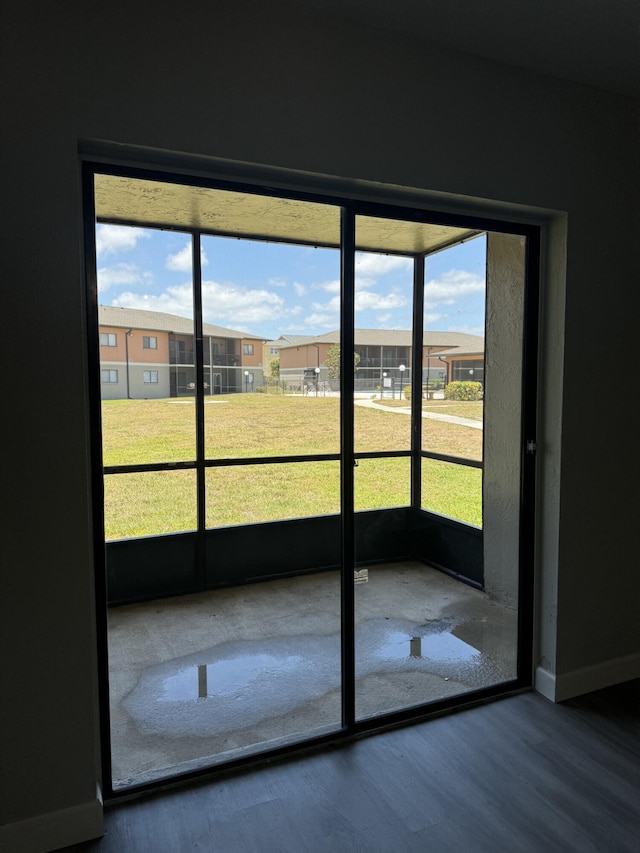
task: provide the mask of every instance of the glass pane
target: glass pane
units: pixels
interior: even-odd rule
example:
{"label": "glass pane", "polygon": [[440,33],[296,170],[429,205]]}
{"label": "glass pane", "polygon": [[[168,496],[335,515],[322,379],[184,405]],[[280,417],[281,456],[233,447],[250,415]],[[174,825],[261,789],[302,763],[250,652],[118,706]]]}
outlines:
{"label": "glass pane", "polygon": [[339,254],[337,250],[204,236],[203,241],[203,296],[205,387],[209,395],[205,409],[207,458],[261,457],[340,452],[338,377],[328,356],[339,339]]}
{"label": "glass pane", "polygon": [[390,391],[390,397],[371,396],[370,398],[356,396],[354,403],[355,452],[408,450],[410,446],[411,406],[410,400],[400,398],[400,384],[396,389]]}
{"label": "glass pane", "polygon": [[414,561],[369,567],[366,583],[356,583],[356,712],[359,719],[445,698],[513,679],[516,675],[517,614],[515,609],[495,602],[485,592],[472,588],[437,570]]}
{"label": "glass pane", "polygon": [[482,527],[482,470],[430,459],[422,459],[422,508],[477,527]]}
{"label": "glass pane", "polygon": [[205,401],[206,437],[208,458],[213,459],[337,453],[339,444],[339,396],[331,394],[296,395],[258,392],[215,397]]}
{"label": "glass pane", "polygon": [[238,586],[109,609],[109,685],[113,779],[115,789],[171,776],[311,736],[338,730],[341,723],[340,583],[338,571],[325,572]]}
{"label": "glass pane", "polygon": [[427,451],[479,461],[482,461],[483,441],[483,400],[462,403],[441,399],[423,401],[422,424],[422,448]]}
{"label": "glass pane", "polygon": [[[354,443],[356,451],[409,450],[411,441],[410,422],[410,401],[412,333],[413,260],[408,257],[367,252],[357,252],[355,260],[355,312]],[[356,217],[356,241],[360,230],[366,228],[367,217]]]}
{"label": "glass pane", "polygon": [[354,504],[356,512],[377,509],[409,505],[411,492],[410,485],[410,458],[376,458],[374,459],[360,459],[354,474]]}
{"label": "glass pane", "polygon": [[195,529],[197,521],[196,508],[196,471],[162,471],[154,472],[106,475],[104,479],[104,499],[105,539],[110,540],[167,534]]}
{"label": "glass pane", "polygon": [[[421,460],[422,485],[421,504],[431,515],[410,507],[410,463],[408,459],[359,460],[355,475],[355,501],[356,513],[356,713],[360,719],[474,690],[515,678],[517,623],[513,602],[503,596],[500,601],[431,567],[435,565],[482,583],[484,544],[482,536],[483,470],[426,459]],[[482,461],[484,438],[484,345],[487,238],[467,239],[466,243],[425,257],[424,326],[420,383],[422,449],[444,455]],[[378,313],[373,321],[364,313],[375,297],[384,295],[379,279],[359,282],[356,295],[356,349],[361,360],[356,369],[355,417],[356,451],[410,448],[411,398],[411,339],[412,261],[395,291],[388,287],[386,295],[407,303],[404,321],[400,304],[387,318]],[[396,246],[421,236],[413,223],[390,222],[389,232]],[[388,269],[403,270],[398,258],[367,254],[367,265],[379,268],[385,259]],[[406,351],[391,351],[392,337],[407,329]],[[377,384],[366,388],[358,377],[376,370],[382,371]],[[365,335],[386,346],[375,353]],[[477,528],[468,531],[448,519]],[[385,417],[384,425],[374,423],[373,416]],[[518,394],[510,403],[519,405]]]}
{"label": "glass pane", "polygon": [[451,247],[425,259],[424,312],[424,335],[422,383],[422,450],[482,461],[483,436],[484,354],[487,246],[485,235]]}
{"label": "glass pane", "polygon": [[[110,475],[105,479],[108,538],[150,537],[110,543],[109,570],[120,569],[117,603],[161,592],[193,589],[197,554],[204,554],[206,581],[223,587],[214,591],[114,608],[109,611],[111,729],[114,787],[121,788],[202,766],[341,726],[340,578],[339,462],[206,469],[206,534],[201,552],[195,535],[155,537],[196,527],[195,472]],[[220,459],[340,452],[339,401],[328,353],[339,336],[339,251],[208,236],[202,240],[203,366],[206,456]],[[160,259],[156,232],[121,235],[98,229],[98,247],[107,257],[117,247],[140,254],[127,270],[131,287],[112,291],[114,276],[103,276],[104,288],[116,296],[101,318],[102,346],[111,350],[126,325],[127,357],[102,363],[105,402],[105,464],[113,465],[193,459],[195,449],[196,368],[192,316],[191,242],[181,235],[169,235]],[[259,234],[270,228],[270,214],[281,217],[275,234],[297,235],[307,244],[314,223],[322,222],[322,235],[339,235],[340,209],[228,193],[198,194],[198,213],[221,231]],[[127,394],[115,393],[125,366]],[[140,354],[134,347],[140,332]]]}
{"label": "glass pane", "polygon": [[193,460],[195,453],[194,425],[194,400],[178,399],[158,400],[103,400],[102,407],[103,441],[103,461],[105,466],[183,461]]}
{"label": "glass pane", "polygon": [[195,380],[191,240],[188,235],[145,228],[100,224],[96,227],[96,245],[98,261],[99,317],[100,334],[99,345],[101,374],[103,459],[105,465],[139,464],[193,460],[195,456]]}
{"label": "glass pane", "polygon": [[307,463],[296,463],[232,466],[211,468],[206,471],[207,504],[206,517],[207,527],[215,527],[257,523],[338,513],[340,509],[340,473],[339,462],[311,462]]}

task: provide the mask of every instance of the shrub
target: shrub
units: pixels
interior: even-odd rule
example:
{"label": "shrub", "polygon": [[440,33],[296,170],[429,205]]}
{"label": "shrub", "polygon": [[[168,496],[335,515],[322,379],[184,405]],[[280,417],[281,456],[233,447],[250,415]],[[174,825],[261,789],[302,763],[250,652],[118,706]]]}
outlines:
{"label": "shrub", "polygon": [[466,381],[455,381],[448,384],[445,389],[445,399],[449,399],[459,401],[472,401],[481,400],[483,396],[482,384],[480,382]]}
{"label": "shrub", "polygon": [[411,387],[412,386],[408,385],[404,387],[403,391],[405,399],[410,400],[411,400]]}

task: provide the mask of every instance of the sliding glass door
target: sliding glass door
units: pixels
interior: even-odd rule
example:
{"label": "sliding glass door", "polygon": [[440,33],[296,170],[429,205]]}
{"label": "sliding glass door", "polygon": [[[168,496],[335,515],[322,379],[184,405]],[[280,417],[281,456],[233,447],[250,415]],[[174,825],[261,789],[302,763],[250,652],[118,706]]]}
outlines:
{"label": "sliding glass door", "polygon": [[522,471],[527,240],[536,237],[530,230],[490,231],[490,223],[300,194],[293,196],[226,184],[194,185],[137,172],[86,168],[96,260],[88,321],[95,339],[94,381],[101,391],[94,407],[96,524],[105,533],[95,552],[104,572],[104,713],[109,722],[104,754],[112,792],[127,791],[317,740],[343,737],[415,713],[522,684],[526,647],[517,617],[525,609],[520,558]]}

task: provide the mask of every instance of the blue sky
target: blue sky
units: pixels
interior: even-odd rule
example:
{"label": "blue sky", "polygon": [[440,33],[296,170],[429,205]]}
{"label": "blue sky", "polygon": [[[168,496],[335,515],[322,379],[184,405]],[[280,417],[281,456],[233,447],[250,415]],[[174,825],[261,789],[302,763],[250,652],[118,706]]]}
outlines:
{"label": "blue sky", "polygon": [[[321,334],[339,328],[339,253],[335,250],[257,242],[217,237],[202,237],[203,315],[207,322],[274,339],[281,334]],[[96,229],[99,304],[160,311],[192,317],[191,250],[190,236],[183,233],[101,224]],[[479,238],[426,259],[425,288],[425,328],[484,335],[485,239]],[[407,329],[411,327],[411,303],[412,267],[410,259],[359,252],[356,258],[356,326],[362,328]]]}

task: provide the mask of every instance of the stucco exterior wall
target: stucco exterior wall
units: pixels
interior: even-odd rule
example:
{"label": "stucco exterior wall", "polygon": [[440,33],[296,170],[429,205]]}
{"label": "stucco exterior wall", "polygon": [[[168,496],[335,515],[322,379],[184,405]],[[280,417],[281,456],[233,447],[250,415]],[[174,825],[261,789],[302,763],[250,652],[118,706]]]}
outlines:
{"label": "stucco exterior wall", "polygon": [[525,239],[519,236],[491,233],[487,236],[487,278],[483,452],[484,464],[483,489],[484,566],[486,591],[493,597],[512,607],[516,607],[518,601],[521,441],[522,366],[524,307]]}

